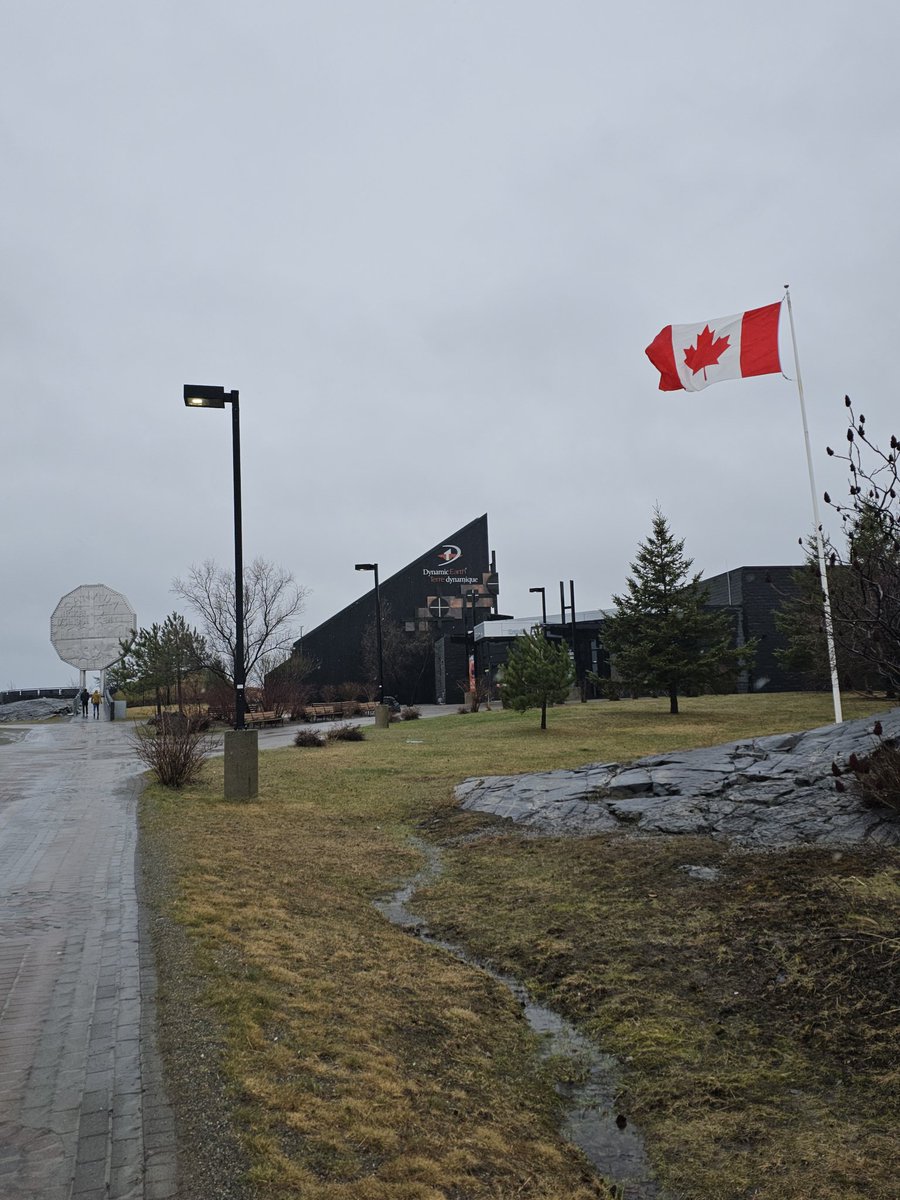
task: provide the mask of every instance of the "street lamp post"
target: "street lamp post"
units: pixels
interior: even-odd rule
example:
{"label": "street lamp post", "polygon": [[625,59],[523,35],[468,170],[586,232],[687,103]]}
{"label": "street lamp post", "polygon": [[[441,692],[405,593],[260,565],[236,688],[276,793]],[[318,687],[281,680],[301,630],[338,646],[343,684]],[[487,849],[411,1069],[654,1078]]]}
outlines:
{"label": "street lamp post", "polygon": [[378,567],[378,563],[357,563],[354,569],[358,571],[370,571],[374,573],[375,620],[376,638],[376,648],[378,679],[378,702],[376,708],[376,726],[386,726],[389,722],[389,714],[385,704],[383,656],[382,623]]}
{"label": "street lamp post", "polygon": [[547,623],[546,598],[546,588],[542,586],[540,587],[533,587],[529,588],[529,593],[540,593],[542,606],[542,624],[545,628]]}
{"label": "street lamp post", "polygon": [[569,581],[570,594],[571,640],[573,664],[575,668],[575,681],[580,690],[581,699],[584,703],[587,698],[584,678],[579,676],[578,661],[576,649],[577,642],[576,615],[574,581]]}
{"label": "street lamp post", "polygon": [[258,746],[256,730],[247,730],[245,720],[246,705],[245,693],[243,569],[239,391],[226,392],[224,387],[204,385],[184,385],[183,396],[186,407],[217,408],[224,409],[226,404],[232,405],[232,419],[235,571],[235,645],[233,666],[235,715],[234,732],[239,735],[238,740],[225,736],[225,794],[227,799],[247,799],[258,795]]}
{"label": "street lamp post", "polygon": [[[466,591],[464,598],[464,623],[467,635],[467,659],[466,663],[467,681],[474,701],[477,689],[476,682],[477,678],[476,665],[476,641],[475,637],[476,619],[476,600],[480,593],[476,589]],[[471,604],[471,656],[469,656],[468,648],[469,644],[468,637],[469,628],[467,614],[468,605]]]}

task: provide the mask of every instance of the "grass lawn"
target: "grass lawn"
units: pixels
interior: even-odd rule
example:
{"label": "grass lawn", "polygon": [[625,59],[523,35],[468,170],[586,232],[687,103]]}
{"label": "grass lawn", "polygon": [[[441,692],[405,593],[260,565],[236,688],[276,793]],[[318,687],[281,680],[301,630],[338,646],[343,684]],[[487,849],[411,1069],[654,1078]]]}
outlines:
{"label": "grass lawn", "polygon": [[[896,852],[747,854],[707,840],[667,838],[528,839],[503,823],[456,810],[451,787],[465,776],[572,766],[828,723],[830,696],[760,696],[688,698],[679,717],[669,717],[665,700],[565,706],[550,711],[544,735],[535,713],[487,712],[369,729],[365,743],[264,753],[259,802],[239,805],[221,802],[222,760],[209,763],[202,784],[178,794],[148,787],[141,805],[142,843],[160,958],[162,1046],[179,1079],[175,1098],[186,1127],[196,1103],[184,1033],[212,1020],[232,1101],[227,1120],[237,1130],[250,1171],[249,1195],[327,1200],[576,1200],[610,1194],[577,1152],[558,1137],[559,1104],[553,1085],[571,1065],[540,1062],[518,1008],[500,985],[388,924],[371,905],[421,865],[407,838],[413,832],[444,844],[445,874],[413,901],[434,926],[522,979],[624,1061],[622,1109],[645,1133],[650,1154],[673,1196],[691,1200],[849,1200],[896,1200],[897,1126],[897,921],[900,857]],[[188,995],[168,945],[184,935],[195,989]],[[724,872],[718,883],[697,883],[677,868],[685,864],[716,865]],[[847,700],[848,718],[885,708],[884,703]]]}

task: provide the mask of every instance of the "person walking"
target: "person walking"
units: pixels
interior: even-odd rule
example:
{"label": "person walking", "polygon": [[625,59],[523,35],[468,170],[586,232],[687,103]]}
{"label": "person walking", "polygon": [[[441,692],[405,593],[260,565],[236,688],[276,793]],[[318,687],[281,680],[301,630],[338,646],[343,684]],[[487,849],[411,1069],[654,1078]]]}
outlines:
{"label": "person walking", "polygon": [[88,714],[88,704],[90,699],[90,695],[85,686],[79,694],[81,704],[82,716],[83,718],[87,718]]}
{"label": "person walking", "polygon": [[100,706],[102,697],[98,689],[95,689],[90,698],[93,706],[93,711],[94,719],[100,720],[99,719]]}

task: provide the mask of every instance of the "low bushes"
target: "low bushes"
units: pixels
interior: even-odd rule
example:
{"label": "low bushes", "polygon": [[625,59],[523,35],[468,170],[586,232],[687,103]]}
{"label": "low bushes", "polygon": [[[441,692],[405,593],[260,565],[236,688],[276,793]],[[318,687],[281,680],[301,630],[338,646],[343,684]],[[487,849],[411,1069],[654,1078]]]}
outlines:
{"label": "low bushes", "polygon": [[294,745],[300,748],[314,748],[340,741],[365,741],[365,735],[363,730],[360,726],[349,723],[340,723],[323,732],[312,729],[299,729],[294,738]]}
{"label": "low bushes", "polygon": [[326,742],[345,741],[354,741],[359,742],[365,740],[365,734],[362,727],[349,723],[341,723],[335,725],[326,732],[325,736]]}
{"label": "low bushes", "polygon": [[[183,717],[181,721],[166,720],[159,723],[155,730],[137,726],[131,728],[128,735],[138,756],[154,773],[161,784],[167,787],[178,789],[195,781],[207,756],[215,747],[217,741],[202,728],[192,727],[190,722]],[[171,718],[179,714],[163,714]]]}
{"label": "low bushes", "polygon": [[888,809],[900,814],[900,748],[893,739],[883,739],[881,722],[876,720],[872,732],[878,743],[868,755],[851,754],[846,767],[842,768],[832,762],[832,771],[836,778],[835,787],[840,791],[846,791],[840,776],[853,776],[849,789],[866,807]]}
{"label": "low bushes", "polygon": [[294,740],[294,745],[301,748],[323,747],[325,743],[323,738],[317,731],[310,729],[301,729],[297,731]]}

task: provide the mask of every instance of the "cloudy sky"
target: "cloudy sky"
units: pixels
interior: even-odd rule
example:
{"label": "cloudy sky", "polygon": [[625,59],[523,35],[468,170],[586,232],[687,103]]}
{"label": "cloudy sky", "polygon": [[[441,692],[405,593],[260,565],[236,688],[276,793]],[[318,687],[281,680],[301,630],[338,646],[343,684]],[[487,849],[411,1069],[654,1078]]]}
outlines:
{"label": "cloudy sky", "polygon": [[724,383],[695,394],[662,394],[643,350],[663,325],[711,318],[776,301],[790,281],[819,487],[840,493],[842,476],[823,449],[844,439],[842,394],[849,391],[882,441],[892,432],[900,227],[898,5],[758,1],[753,5],[583,0],[153,0],[0,0],[0,304],[3,605],[0,623],[0,688],[65,684],[77,676],[49,646],[49,617],[60,596],[82,583],[104,583],[126,594],[144,625],[180,606],[170,582],[206,558],[233,561],[229,413],[184,409],[184,382],[220,383],[241,394],[245,554],[279,562],[312,590],[301,620],[308,630],[363,591],[354,561],[376,558],[385,577],[485,510],[499,563],[502,611],[523,617],[536,610],[527,587],[574,578],[579,608],[605,606],[620,588],[657,502],[706,576],[741,564],[794,562],[812,516],[796,387],[778,376]]}

